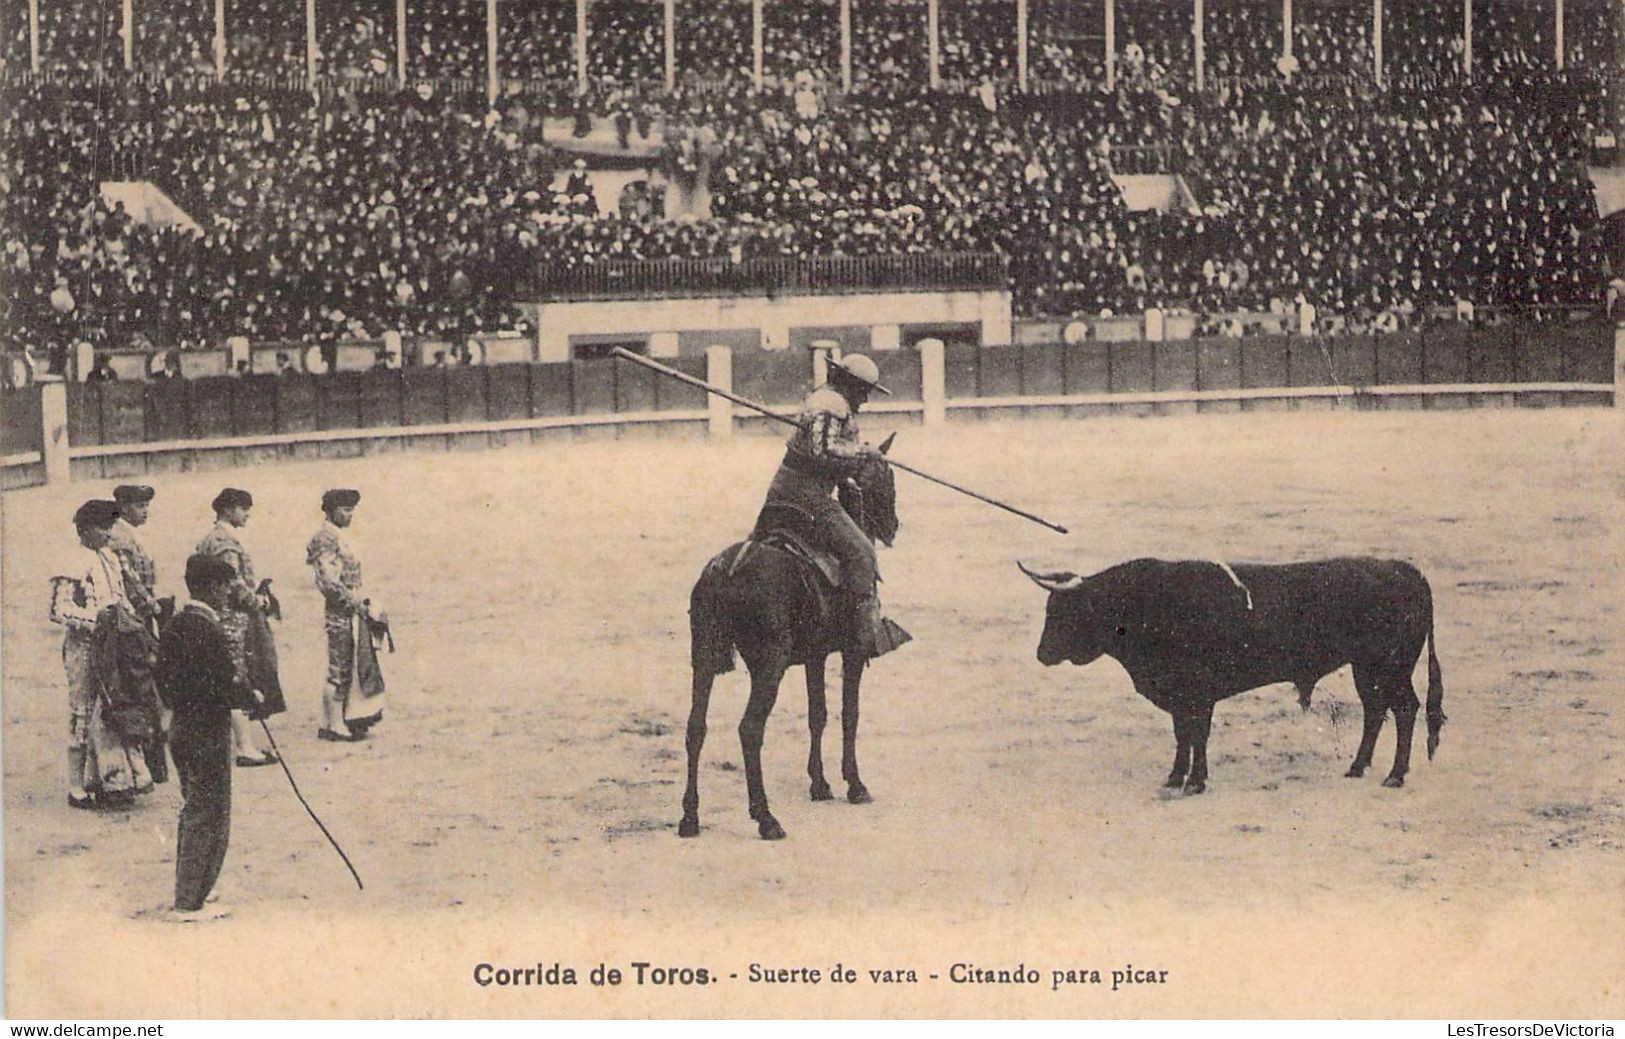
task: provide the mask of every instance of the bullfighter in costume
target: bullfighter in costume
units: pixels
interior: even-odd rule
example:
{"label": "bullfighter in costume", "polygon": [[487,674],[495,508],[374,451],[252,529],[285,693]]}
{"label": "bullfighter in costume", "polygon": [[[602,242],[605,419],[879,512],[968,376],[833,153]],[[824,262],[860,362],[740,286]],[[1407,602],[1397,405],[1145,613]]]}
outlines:
{"label": "bullfighter in costume", "polygon": [[[119,680],[121,637],[131,625],[145,630],[128,603],[124,565],[109,546],[110,532],[119,512],[116,501],[94,500],[85,502],[72,517],[80,546],[69,572],[54,578],[50,618],[66,627],[62,652],[69,693],[68,803],[75,808],[119,808],[131,805],[136,795],[152,789],[152,782],[142,747],[152,735],[152,706],[140,700],[139,673],[129,685]],[[132,662],[139,671],[142,646],[134,645]],[[134,699],[125,699],[126,689],[132,690]]]}
{"label": "bullfighter in costume", "polygon": [[[252,560],[235,533],[249,521],[254,499],[247,491],[226,487],[211,503],[218,520],[207,536],[197,545],[196,552],[227,562],[238,576],[229,589],[219,618],[229,641],[238,680],[263,696],[266,716],[286,710],[277,670],[276,648],[266,615],[279,611],[266,581],[257,585]],[[246,767],[275,764],[276,753],[260,744],[242,711],[232,712],[233,740],[237,766]]]}
{"label": "bullfighter in costume", "polygon": [[126,573],[126,589],[131,606],[145,619],[155,622],[159,611],[156,589],[156,566],[137,529],[146,524],[155,492],[152,487],[141,485],[120,485],[114,489],[114,498],[119,508],[119,517],[112,528],[110,546],[123,562]]}
{"label": "bullfighter in costume", "polygon": [[382,718],[384,685],[376,664],[373,637],[385,622],[382,609],[363,593],[361,564],[354,551],[348,532],[361,494],[352,489],[335,489],[324,492],[320,504],[326,519],[307,544],[306,558],[325,603],[324,618],[328,663],[322,701],[322,726],[317,733],[319,740],[351,742],[365,738],[368,729]]}

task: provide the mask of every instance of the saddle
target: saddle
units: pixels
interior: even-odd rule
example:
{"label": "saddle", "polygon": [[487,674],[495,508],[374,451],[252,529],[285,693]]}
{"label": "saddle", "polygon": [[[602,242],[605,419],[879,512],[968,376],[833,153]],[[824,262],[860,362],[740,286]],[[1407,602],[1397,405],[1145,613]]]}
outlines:
{"label": "saddle", "polygon": [[836,557],[814,546],[812,536],[814,519],[808,512],[791,504],[773,503],[763,507],[750,536],[729,568],[730,576],[747,555],[752,544],[758,544],[782,550],[813,571],[820,580],[824,591],[832,591],[842,585],[840,564]]}
{"label": "saddle", "polygon": [[773,549],[788,555],[795,563],[803,587],[816,604],[816,616],[823,619],[829,616],[832,600],[842,585],[841,570],[837,558],[811,544],[812,516],[792,505],[775,504],[764,507],[750,535],[743,541],[713,558],[706,568],[706,573],[714,578],[732,578],[746,562],[762,549]]}

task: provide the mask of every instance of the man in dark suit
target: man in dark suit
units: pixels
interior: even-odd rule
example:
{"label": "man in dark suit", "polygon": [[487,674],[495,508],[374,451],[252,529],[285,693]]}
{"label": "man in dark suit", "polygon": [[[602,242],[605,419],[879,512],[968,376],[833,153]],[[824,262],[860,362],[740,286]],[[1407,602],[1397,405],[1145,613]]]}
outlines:
{"label": "man in dark suit", "polygon": [[204,904],[219,875],[227,848],[230,824],[231,776],[231,709],[241,709],[256,717],[257,698],[239,679],[219,613],[238,574],[227,561],[197,553],[188,559],[184,579],[191,597],[160,635],[156,681],[166,704],[173,712],[170,743],[183,797],[178,830],[174,911],[180,919],[202,919]]}

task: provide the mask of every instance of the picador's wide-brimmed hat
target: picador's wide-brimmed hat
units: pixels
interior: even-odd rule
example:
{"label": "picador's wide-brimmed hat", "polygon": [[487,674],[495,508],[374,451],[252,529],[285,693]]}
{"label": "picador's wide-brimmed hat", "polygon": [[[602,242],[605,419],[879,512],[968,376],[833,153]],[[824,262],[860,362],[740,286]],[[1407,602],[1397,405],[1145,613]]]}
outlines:
{"label": "picador's wide-brimmed hat", "polygon": [[831,359],[829,363],[831,369],[841,371],[846,375],[880,392],[891,395],[891,391],[880,383],[878,367],[872,359],[860,353],[844,354],[840,359]]}

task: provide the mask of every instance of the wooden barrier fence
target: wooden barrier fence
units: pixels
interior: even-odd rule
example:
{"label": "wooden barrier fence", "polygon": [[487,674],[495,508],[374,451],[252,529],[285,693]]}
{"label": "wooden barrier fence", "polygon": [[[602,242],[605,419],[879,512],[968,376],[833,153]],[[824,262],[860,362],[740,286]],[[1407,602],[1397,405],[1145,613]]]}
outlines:
{"label": "wooden barrier fence", "polygon": [[[444,449],[493,446],[589,431],[653,426],[720,435],[766,421],[635,365],[592,359],[565,363],[208,378],[137,383],[43,383],[4,392],[0,436],[6,488],[69,478],[111,478],[169,469],[245,464],[287,458],[345,456],[416,446]],[[918,418],[927,424],[1032,411],[1078,415],[1117,411],[1140,414],[1299,408],[1388,408],[1621,404],[1614,390],[1625,364],[1625,331],[1595,323],[1579,326],[1449,326],[1398,335],[1321,338],[1278,336],[1172,342],[1125,341],[977,346],[932,340],[873,355],[893,396],[872,401],[868,411]],[[789,408],[800,398],[813,374],[808,352],[714,347],[703,357],[675,357],[666,363],[763,403]]]}

